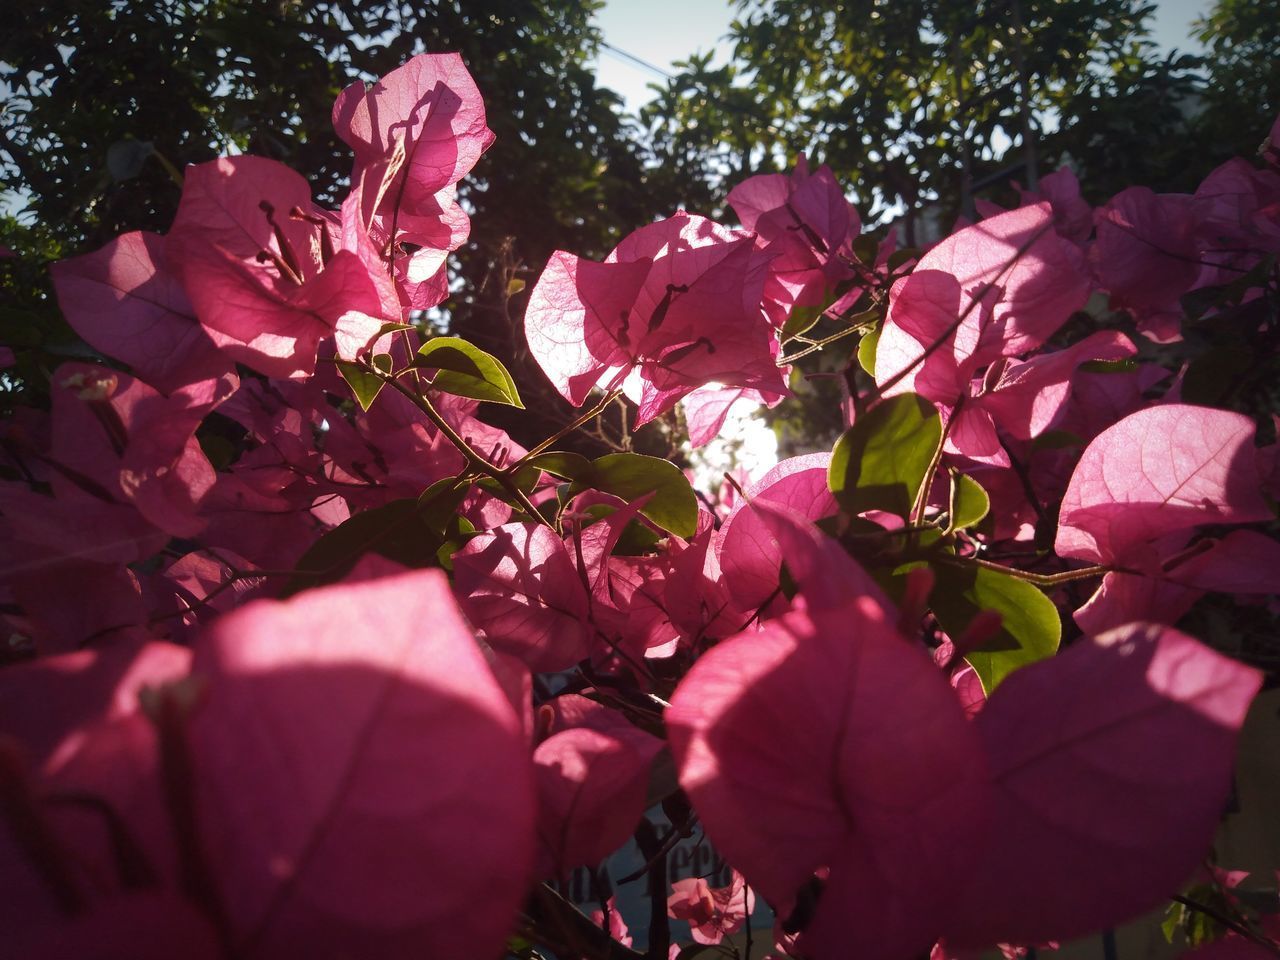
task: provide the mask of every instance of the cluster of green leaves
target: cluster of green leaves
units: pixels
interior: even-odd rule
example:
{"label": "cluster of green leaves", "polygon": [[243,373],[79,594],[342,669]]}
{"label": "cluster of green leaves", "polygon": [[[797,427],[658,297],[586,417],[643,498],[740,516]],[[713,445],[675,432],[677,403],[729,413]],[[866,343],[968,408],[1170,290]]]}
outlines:
{"label": "cluster of green leaves", "polygon": [[1038,138],[1040,118],[1050,115],[1069,118],[1105,84],[1109,75],[1142,56],[1143,21],[1152,8],[1136,0],[1015,0],[1011,3],[961,3],[950,0],[913,0],[891,3],[880,0],[736,0],[739,18],[732,24],[735,66],[712,72],[702,60],[692,59],[645,114],[654,136],[669,155],[682,156],[695,144],[720,133],[729,110],[755,118],[739,125],[737,137],[716,142],[716,155],[703,164],[703,179],[718,176],[723,167],[742,173],[803,152],[818,155],[856,190],[865,213],[873,219],[888,210],[942,196],[963,202],[983,167],[993,166],[1006,139]]}
{"label": "cluster of green leaves", "polygon": [[864,215],[872,221],[905,212],[908,242],[915,242],[916,210],[938,202],[944,219],[971,210],[974,195],[1005,186],[1011,177],[1031,183],[1069,155],[1084,174],[1086,194],[1098,199],[1138,183],[1162,190],[1185,190],[1228,157],[1253,153],[1258,130],[1266,130],[1280,107],[1280,75],[1274,56],[1280,37],[1273,4],[1257,0],[1220,0],[1197,26],[1207,57],[1161,52],[1149,36],[1153,4],[1141,0],[906,0],[735,0],[738,16],[732,26],[733,60],[717,68],[709,55],[691,57],[642,112],[655,152],[713,205],[732,183],[753,172],[787,167],[802,151],[827,163],[855,192]]}
{"label": "cluster of green leaves", "polygon": [[940,416],[931,404],[911,392],[884,401],[856,421],[836,443],[829,469],[829,485],[847,516],[878,510],[907,521],[900,534],[892,535],[869,521],[858,521],[841,532],[846,546],[890,594],[900,599],[909,591],[908,579],[916,570],[927,569],[931,585],[928,606],[940,625],[951,637],[961,638],[970,630],[983,629],[979,617],[998,615],[975,650],[966,654],[988,693],[1017,667],[1054,655],[1061,641],[1061,621],[1054,603],[1036,585],[1003,568],[976,565],[961,558],[967,539],[963,531],[977,526],[987,517],[991,502],[980,484],[961,474],[950,475],[949,511],[929,524],[923,524],[923,500],[935,477],[944,437]]}

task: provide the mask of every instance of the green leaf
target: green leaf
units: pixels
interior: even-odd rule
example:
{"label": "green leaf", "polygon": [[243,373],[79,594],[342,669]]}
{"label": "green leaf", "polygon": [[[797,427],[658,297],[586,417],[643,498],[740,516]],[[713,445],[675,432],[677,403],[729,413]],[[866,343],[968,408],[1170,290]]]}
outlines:
{"label": "green leaf", "polygon": [[438,566],[437,552],[444,541],[440,531],[430,524],[419,509],[417,498],[404,498],[356,514],[319,538],[296,564],[297,573],[289,580],[283,593],[287,596],[306,588],[336,582],[346,575],[366,553],[375,553],[411,568]]}
{"label": "green leaf", "polygon": [[451,518],[443,533],[444,541],[436,552],[436,560],[442,568],[451,573],[453,573],[452,556],[476,535],[476,529],[472,523],[464,517],[456,515]]}
{"label": "green leaf", "polygon": [[680,790],[676,768],[668,746],[664,744],[654,758],[650,767],[649,779],[645,803],[646,810],[655,805],[663,802]]}
{"label": "green leaf", "polygon": [[417,499],[417,510],[424,523],[434,530],[443,530],[454,516],[469,492],[471,486],[466,483],[459,483],[455,477],[447,477],[432,483]]}
{"label": "green leaf", "polygon": [[1220,406],[1226,403],[1248,373],[1257,357],[1257,352],[1241,343],[1228,343],[1205,351],[1191,361],[1184,376],[1181,395],[1182,402],[1209,406]]}
{"label": "green leaf", "polygon": [[863,233],[853,241],[852,247],[855,258],[862,263],[870,266],[874,265],[878,252],[878,243],[872,235]]}
{"label": "green leaf", "polygon": [[374,373],[369,371],[361,364],[343,360],[336,360],[335,363],[340,374],[352,389],[354,395],[362,410],[367,411],[383,387],[385,381]]}
{"label": "green leaf", "polygon": [[1041,450],[1067,449],[1077,447],[1083,448],[1086,444],[1085,440],[1076,434],[1065,430],[1050,430],[1036,437],[1032,442],[1032,450]]}
{"label": "green leaf", "polygon": [[526,465],[546,472],[565,480],[577,480],[588,475],[592,469],[590,460],[578,453],[559,451],[549,451],[530,458],[526,461]]}
{"label": "green leaf", "polygon": [[127,138],[113,143],[107,148],[106,165],[111,176],[117,183],[135,178],[141,173],[146,161],[155,151],[152,143]]}
{"label": "green leaf", "polygon": [[1200,320],[1212,307],[1218,306],[1224,298],[1222,290],[1218,287],[1208,287],[1191,291],[1179,298],[1180,305],[1187,319],[1192,322]]}
{"label": "green leaf", "polygon": [[950,530],[956,530],[969,528],[981,522],[988,514],[990,507],[990,499],[984,488],[976,481],[963,473],[953,472],[951,476],[950,515]]}
{"label": "green leaf", "polygon": [[591,462],[591,470],[586,477],[573,477],[574,481],[632,502],[649,493],[655,494],[639,512],[658,526],[682,538],[692,537],[696,531],[698,510],[696,496],[688,480],[680,469],[665,459],[632,453],[618,453],[603,456]]}
{"label": "green leaf", "polygon": [[797,306],[793,309],[783,326],[780,339],[783,344],[795,337],[803,334],[815,326],[829,305],[824,297],[824,305]]}
{"label": "green leaf", "polygon": [[829,487],[843,508],[852,515],[877,508],[907,518],[941,439],[942,431],[941,419],[931,404],[917,395],[908,393],[885,400],[860,417],[835,445],[828,475]]}
{"label": "green leaf", "polygon": [[886,266],[891,274],[895,272],[898,268],[920,258],[923,254],[919,249],[912,247],[907,247],[895,251],[887,257]]}
{"label": "green leaf", "polygon": [[630,503],[651,492],[655,496],[639,511],[656,525],[680,537],[689,538],[697,529],[697,499],[689,482],[680,469],[665,459],[631,453],[608,454],[592,461],[574,452],[550,451],[530,458],[525,464],[572,482],[570,495],[591,488],[617,496]]}
{"label": "green leaf", "polygon": [[498,359],[463,339],[455,337],[435,337],[420,348],[414,362],[415,367],[435,368],[439,371],[431,382],[432,389],[468,398],[505,404],[523,408],[514,380]]}
{"label": "green leaf", "polygon": [[386,322],[381,325],[377,334],[374,339],[377,340],[389,333],[415,329],[412,324],[396,322]]}
{"label": "green leaf", "polygon": [[949,563],[936,563],[932,565],[937,580],[930,601],[931,609],[945,631],[954,639],[961,636],[980,611],[993,610],[1001,614],[1002,622],[995,636],[965,658],[974,668],[989,695],[1006,676],[1021,666],[1050,657],[1057,651],[1061,637],[1061,621],[1055,605],[1040,589],[1030,583],[989,567],[965,566]]}
{"label": "green leaf", "polygon": [[[661,538],[652,528],[633,519],[626,525],[613,550],[613,556],[641,556],[655,552]],[[599,520],[615,513],[618,508],[605,504],[595,504],[586,509],[586,514]]]}
{"label": "green leaf", "polygon": [[860,365],[867,374],[873,377],[875,376],[876,352],[882,328],[878,326],[863,336],[859,342],[857,350],[857,357]]}
{"label": "green leaf", "polygon": [[[784,324],[780,338],[784,344],[789,340],[806,332],[813,327],[832,306],[847,293],[851,286],[851,283],[842,283],[833,288],[829,287],[825,289],[820,304],[794,307]],[[847,319],[846,323],[852,327],[866,322],[879,313],[878,309],[872,309]]]}
{"label": "green leaf", "polygon": [[240,452],[235,444],[225,437],[212,433],[203,433],[197,432],[197,439],[203,452],[216,471],[222,471],[231,465],[235,460]]}
{"label": "green leaf", "polygon": [[1137,369],[1137,362],[1128,358],[1113,360],[1088,360],[1080,365],[1079,370],[1084,373],[1103,374],[1128,373]]}
{"label": "green leaf", "polygon": [[[481,476],[472,482],[475,486],[518,509],[523,509],[523,504],[520,498],[512,493],[509,487],[499,482],[491,476]],[[539,471],[524,464],[509,477],[512,484],[522,492],[526,494],[530,494],[536,485],[540,475]]]}

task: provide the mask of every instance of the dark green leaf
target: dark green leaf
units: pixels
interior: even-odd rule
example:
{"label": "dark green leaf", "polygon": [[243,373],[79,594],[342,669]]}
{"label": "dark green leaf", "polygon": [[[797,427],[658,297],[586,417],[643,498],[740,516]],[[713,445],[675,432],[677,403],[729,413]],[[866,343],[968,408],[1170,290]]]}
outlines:
{"label": "dark green leaf", "polygon": [[[795,307],[784,324],[780,338],[782,343],[805,333],[817,323],[828,309],[847,292],[848,284],[842,284],[835,288],[826,288],[819,304]],[[849,321],[851,325],[856,323],[859,318],[855,317]]]}
{"label": "dark green leaf", "polygon": [[1221,406],[1229,399],[1257,358],[1257,352],[1240,343],[1230,343],[1210,349],[1193,359],[1187,368],[1182,387],[1181,400],[1187,403],[1211,406]]}
{"label": "dark green leaf", "polygon": [[451,518],[447,527],[443,532],[444,542],[436,552],[436,558],[441,568],[452,573],[452,555],[463,547],[477,533],[474,525],[464,517],[456,515]]}
{"label": "dark green leaf", "polygon": [[434,368],[439,371],[431,382],[431,388],[458,396],[510,405],[523,408],[514,380],[498,359],[463,339],[455,337],[437,337],[429,341],[420,348],[414,362],[415,367]]}
{"label": "dark green leaf", "polygon": [[382,324],[375,338],[376,340],[389,333],[414,329],[413,324],[394,322],[387,322]]}
{"label": "dark green leaf", "polygon": [[813,327],[818,322],[827,306],[824,298],[824,305],[798,306],[793,308],[782,329],[780,341],[785,343],[795,337],[803,334]]}
{"label": "dark green leaf", "polygon": [[1114,360],[1089,360],[1081,364],[1079,368],[1081,372],[1090,373],[1128,373],[1137,369],[1137,362],[1131,359],[1126,358]]}
{"label": "dark green leaf", "polygon": [[118,182],[134,179],[141,173],[146,161],[154,152],[153,143],[129,139],[124,139],[112,143],[107,151],[107,168],[112,178]]}
{"label": "dark green leaf", "polygon": [[929,603],[942,628],[953,638],[961,637],[980,611],[993,610],[1001,614],[1002,622],[995,636],[976,651],[965,657],[974,668],[988,694],[1010,673],[1021,666],[1047,658],[1057,651],[1061,637],[1061,621],[1056,607],[1042,591],[1030,583],[989,567],[965,566],[949,563],[936,563],[932,565],[937,580]]}
{"label": "dark green leaf", "polygon": [[964,474],[952,472],[951,479],[950,512],[950,528],[954,530],[965,529],[979,523],[986,517],[990,507],[990,499],[984,488],[976,481]]}
{"label": "dark green leaf", "polygon": [[665,800],[675,794],[680,790],[675,764],[668,747],[664,745],[655,757],[650,768],[648,788],[645,803],[646,809]]}
{"label": "dark green leaf", "polygon": [[523,509],[523,504],[520,498],[512,493],[509,487],[513,485],[526,495],[533,491],[541,474],[540,470],[525,463],[508,477],[510,483],[506,485],[489,476],[482,476],[473,482],[481,489],[516,508]]}
{"label": "dark green leaf", "polygon": [[[619,556],[641,556],[654,552],[661,538],[652,528],[633,519],[627,524],[614,547],[613,554]],[[600,519],[615,513],[618,508],[605,504],[594,504],[586,510],[587,515]]]}
{"label": "dark green leaf", "polygon": [[886,265],[890,273],[894,272],[900,267],[920,258],[922,254],[920,250],[912,247],[907,247],[895,251],[887,257]]}
{"label": "dark green leaf", "polygon": [[591,470],[588,476],[573,478],[578,482],[632,502],[649,493],[655,494],[641,510],[642,514],[657,525],[680,537],[689,538],[696,532],[698,508],[696,496],[688,480],[680,469],[665,459],[632,453],[618,453],[603,456],[591,462]]}
{"label": "dark green leaf", "polygon": [[591,461],[574,452],[550,451],[530,458],[526,464],[571,482],[570,495],[589,488],[612,494],[630,502],[650,493],[655,495],[640,511],[643,515],[660,527],[682,537],[691,537],[696,530],[697,516],[697,500],[690,484],[678,467],[664,459],[631,453],[610,454]]}
{"label": "dark green leaf", "polygon": [[876,352],[882,327],[877,327],[862,337],[858,344],[857,355],[860,366],[869,375],[875,377]]}
{"label": "dark green leaf", "polygon": [[416,498],[405,498],[356,514],[318,539],[296,564],[297,572],[285,586],[284,596],[309,587],[336,582],[346,575],[364,554],[375,553],[411,568],[436,566],[438,562],[436,554],[443,542],[441,532],[425,520]]}
{"label": "dark green leaf", "polygon": [[362,410],[368,410],[386,382],[375,373],[371,372],[358,363],[338,359],[335,363],[340,374],[352,389],[354,395]]}
{"label": "dark green leaf", "polygon": [[529,458],[525,464],[566,480],[577,480],[587,476],[591,470],[591,461],[578,453],[559,451],[549,451]]}
{"label": "dark green leaf", "polygon": [[829,486],[843,508],[852,515],[877,508],[907,518],[941,438],[941,420],[933,406],[916,394],[903,394],[884,401],[860,417],[835,445],[829,469]]}
{"label": "dark green leaf", "polygon": [[469,492],[469,484],[460,483],[452,476],[437,481],[427,488],[417,499],[417,510],[423,521],[434,530],[442,530],[454,515]]}
{"label": "dark green leaf", "polygon": [[1188,320],[1197,321],[1212,308],[1220,305],[1224,298],[1222,290],[1217,287],[1208,287],[1191,291],[1180,298],[1180,305]]}
{"label": "dark green leaf", "polygon": [[1066,430],[1050,430],[1035,438],[1032,442],[1032,449],[1040,450],[1065,449],[1075,447],[1085,447],[1085,440],[1078,435]]}
{"label": "dark green leaf", "polygon": [[869,266],[874,265],[878,252],[878,244],[874,237],[869,234],[862,234],[853,241],[852,249],[855,257],[860,262]]}
{"label": "dark green leaf", "polygon": [[225,437],[212,433],[210,434],[196,434],[202,451],[209,460],[214,469],[220,471],[226,469],[236,458],[240,452],[235,444]]}

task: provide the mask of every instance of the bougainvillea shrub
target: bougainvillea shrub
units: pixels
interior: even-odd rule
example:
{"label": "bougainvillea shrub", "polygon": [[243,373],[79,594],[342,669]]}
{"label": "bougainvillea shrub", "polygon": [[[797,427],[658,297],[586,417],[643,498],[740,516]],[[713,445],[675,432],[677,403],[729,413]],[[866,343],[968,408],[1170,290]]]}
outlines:
{"label": "bougainvillea shrub", "polygon": [[[1039,946],[1111,928],[1210,878],[1213,927],[1188,923],[1203,951],[1276,953],[1275,923],[1204,866],[1232,788],[1236,736],[1264,679],[1255,648],[1214,649],[1188,633],[1205,601],[1259,612],[1280,587],[1275,430],[1258,386],[1280,339],[1280,174],[1274,150],[1226,164],[1190,196],[1157,195],[1135,185],[1094,210],[1065,169],[922,252],[871,240],[826,167],[749,178],[728,195],[740,227],[681,212],[635,231],[600,262],[558,250],[532,285],[522,327],[532,358],[580,415],[529,449],[486,421],[487,406],[523,407],[519,386],[499,359],[422,321],[448,295],[448,257],[469,235],[456,187],[492,142],[480,93],[457,55],[422,56],[337,98],[333,125],[354,152],[350,193],[337,210],[317,206],[304,179],[273,160],[240,155],[189,168],[172,230],[128,235],[52,267],[65,318],[97,356],[50,369],[48,408],[20,407],[0,425],[0,613],[10,641],[0,687],[0,935],[13,956],[264,958],[618,958],[751,950],[778,958],[897,960]],[[684,422],[695,444],[716,435],[733,400],[779,401],[808,356],[843,350],[846,429],[837,443],[712,493],[695,491],[677,464],[622,449],[593,459],[562,448],[565,437],[621,404],[634,424]],[[1224,329],[1245,336],[1255,356],[1228,391],[1201,356]],[[723,878],[670,876],[671,852],[695,836],[724,856]],[[622,916],[613,886],[644,887],[651,914]],[[586,868],[597,900],[580,910],[565,896],[569,876]],[[641,867],[622,878],[601,865],[634,840]],[[739,947],[760,903],[777,921]]]}

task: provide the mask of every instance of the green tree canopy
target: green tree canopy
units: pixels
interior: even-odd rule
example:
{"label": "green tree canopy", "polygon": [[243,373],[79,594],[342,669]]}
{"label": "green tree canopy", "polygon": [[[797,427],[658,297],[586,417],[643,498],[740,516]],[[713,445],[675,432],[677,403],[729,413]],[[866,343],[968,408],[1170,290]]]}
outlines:
{"label": "green tree canopy", "polygon": [[974,192],[1015,178],[1029,186],[1069,155],[1084,174],[1086,188],[1096,199],[1138,182],[1164,189],[1189,189],[1213,167],[1234,154],[1251,153],[1276,112],[1279,80],[1274,52],[1280,43],[1274,4],[1251,0],[1222,0],[1199,25],[1207,58],[1161,53],[1148,34],[1154,4],[1134,0],[734,0],[737,16],[731,27],[732,61],[717,68],[710,57],[691,57],[642,112],[656,153],[713,204],[741,175],[787,167],[801,152],[830,165],[855,194],[866,221],[886,218],[913,209],[939,201],[947,212],[971,212]]}

